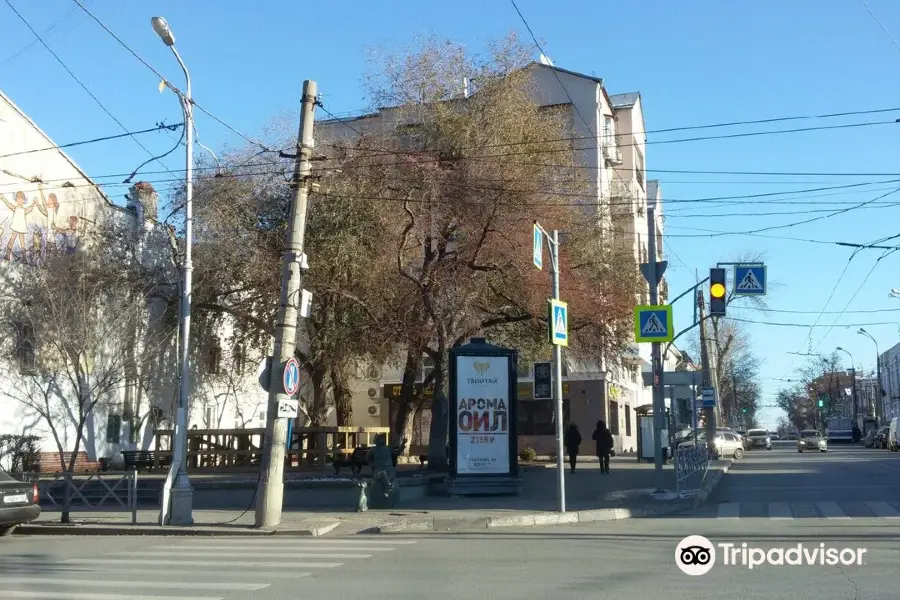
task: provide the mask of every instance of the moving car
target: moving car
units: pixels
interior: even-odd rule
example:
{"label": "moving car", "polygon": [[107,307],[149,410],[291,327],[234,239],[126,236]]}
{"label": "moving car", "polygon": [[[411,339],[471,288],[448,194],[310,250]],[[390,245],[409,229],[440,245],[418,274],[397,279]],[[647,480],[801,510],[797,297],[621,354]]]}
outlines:
{"label": "moving car", "polygon": [[[719,457],[733,457],[736,459],[741,459],[744,453],[743,444],[739,435],[731,431],[724,431],[720,429],[716,433],[715,444],[716,451]],[[705,445],[707,440],[706,431],[701,431],[696,437],[697,442]],[[681,444],[682,447],[689,447],[695,445],[695,441],[692,439]]]}
{"label": "moving car", "polygon": [[760,448],[764,448],[767,450],[772,450],[771,438],[765,429],[752,429],[748,431],[747,438],[750,443],[750,449]]}
{"label": "moving car", "polygon": [[798,452],[801,454],[804,450],[826,452],[827,450],[827,440],[816,430],[804,430],[800,432],[798,443]]}
{"label": "moving car", "polygon": [[0,468],[0,536],[10,535],[16,526],[35,520],[40,514],[38,483],[31,483],[19,481]]}

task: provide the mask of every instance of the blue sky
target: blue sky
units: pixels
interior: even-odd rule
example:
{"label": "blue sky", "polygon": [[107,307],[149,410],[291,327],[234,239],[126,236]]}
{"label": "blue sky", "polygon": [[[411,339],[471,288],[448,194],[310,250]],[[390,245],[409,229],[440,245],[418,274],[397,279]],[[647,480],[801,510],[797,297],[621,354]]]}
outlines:
{"label": "blue sky", "polygon": [[[519,5],[548,54],[558,66],[603,77],[610,93],[641,91],[648,130],[742,120],[900,107],[900,52],[857,0],[757,0],[751,4],[715,0],[620,2],[519,0]],[[673,296],[693,284],[695,268],[703,278],[711,265],[749,253],[763,253],[773,286],[767,299],[772,309],[805,313],[730,311],[741,318],[772,323],[813,324],[823,308],[836,313],[822,315],[812,334],[812,348],[824,353],[842,344],[863,368],[874,368],[874,343],[855,332],[864,323],[884,350],[900,340],[900,301],[887,298],[900,253],[887,256],[865,280],[881,251],[863,250],[852,260],[839,286],[834,287],[852,251],[844,247],[754,235],[701,237],[709,231],[749,231],[792,223],[828,213],[773,215],[765,213],[847,208],[893,189],[884,184],[822,192],[796,204],[800,197],[766,196],[767,205],[742,202],[683,202],[687,200],[796,190],[898,179],[890,176],[769,176],[653,173],[653,169],[674,170],[837,173],[900,173],[896,160],[899,124],[673,144],[652,142],[699,135],[890,120],[900,117],[899,112],[836,119],[652,135],[646,154],[649,176],[660,179],[666,200],[669,283]],[[417,1],[349,2],[334,10],[325,3],[303,3],[286,0],[125,3],[108,0],[85,0],[86,6],[152,65],[181,86],[179,67],[149,27],[151,15],[166,16],[192,73],[196,102],[243,133],[258,135],[278,116],[296,114],[303,79],[316,79],[327,108],[337,114],[365,108],[362,85],[367,47],[408,43],[417,35],[433,32],[477,51],[485,40],[515,29],[528,35],[508,1],[435,3]],[[157,91],[158,79],[69,0],[11,1],[65,63],[130,131],[182,120],[174,95]],[[0,80],[4,91],[59,144],[122,132],[39,43],[5,3],[0,3]],[[900,193],[874,205],[810,223],[768,231],[763,235],[862,243],[897,234],[898,209],[883,203],[900,202]],[[749,324],[755,352],[761,356],[767,401],[804,360],[786,353],[806,349],[810,328]],[[98,181],[115,184],[125,178],[101,176],[128,173],[149,156],[128,139],[72,149],[71,154]],[[215,149],[244,142],[219,124],[199,112],[199,140]],[[871,9],[896,39],[900,39],[900,5],[892,0],[867,0]],[[150,151],[159,152],[174,144],[171,134],[153,134],[139,138]],[[683,301],[674,307],[678,330],[690,323],[693,311]],[[172,170],[183,166],[179,150],[164,161]],[[165,189],[168,174],[146,176]],[[111,184],[110,194],[121,196],[125,188]],[[765,419],[774,425],[774,410]]]}

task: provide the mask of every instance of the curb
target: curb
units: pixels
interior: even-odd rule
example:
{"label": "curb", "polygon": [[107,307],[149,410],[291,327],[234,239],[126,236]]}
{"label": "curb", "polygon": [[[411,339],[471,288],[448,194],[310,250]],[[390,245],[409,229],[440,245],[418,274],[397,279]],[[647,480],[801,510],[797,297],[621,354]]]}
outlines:
{"label": "curb", "polygon": [[89,535],[96,536],[151,536],[164,537],[187,536],[214,536],[251,537],[274,536],[318,537],[328,534],[339,526],[339,521],[315,527],[303,529],[265,529],[239,528],[191,527],[173,527],[118,525],[69,525],[57,524],[39,525],[35,524],[21,525],[15,529],[14,535],[58,535],[81,536]]}
{"label": "curb", "polygon": [[704,503],[733,464],[732,460],[708,479],[703,488],[694,499],[693,505],[681,505],[654,507],[595,509],[562,513],[552,512],[494,517],[470,518],[430,518],[386,524],[361,531],[358,534],[383,534],[435,532],[443,533],[521,527],[534,527],[624,520],[625,519],[658,517],[695,510]]}
{"label": "curb", "polygon": [[710,478],[695,498],[692,510],[695,511],[706,502],[708,498],[715,489],[721,480],[734,463],[734,458],[720,470],[717,470]]}
{"label": "curb", "polygon": [[494,517],[468,518],[430,518],[413,521],[394,523],[374,527],[358,532],[362,534],[382,534],[428,532],[446,533],[521,527],[534,527],[622,520],[633,518],[644,518],[668,515],[685,510],[686,506],[667,506],[665,507],[648,507],[633,509],[618,508],[585,510],[569,512],[563,514],[552,512]]}

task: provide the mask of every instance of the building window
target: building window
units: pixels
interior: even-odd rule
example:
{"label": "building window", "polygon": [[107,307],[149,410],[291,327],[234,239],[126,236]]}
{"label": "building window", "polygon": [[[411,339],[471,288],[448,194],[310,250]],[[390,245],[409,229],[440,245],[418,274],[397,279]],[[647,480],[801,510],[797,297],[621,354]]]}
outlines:
{"label": "building window", "polygon": [[238,376],[242,376],[244,373],[246,362],[246,354],[243,346],[237,346],[234,351],[233,356],[233,367],[235,372]]}
{"label": "building window", "polygon": [[644,156],[638,148],[635,148],[635,175],[638,183],[643,190],[644,188]]}
{"label": "building window", "polygon": [[205,428],[210,429],[215,428],[216,416],[216,406],[206,406],[204,409],[204,424]]}
{"label": "building window", "polygon": [[627,405],[625,407],[625,424],[626,436],[632,436],[631,413],[631,407]]}
{"label": "building window", "polygon": [[[526,400],[518,402],[517,435],[537,436],[541,435],[552,436],[556,434],[555,413],[555,401],[549,400]],[[569,399],[563,399],[563,423],[569,422]]]}
{"label": "building window", "polygon": [[609,116],[605,116],[604,120],[603,135],[603,139],[604,145],[611,148],[615,146],[615,137],[614,123],[613,118]]}
{"label": "building window", "polygon": [[614,401],[610,401],[610,410],[608,427],[612,435],[619,435],[619,420],[618,403]]}
{"label": "building window", "polygon": [[19,363],[21,373],[32,373],[35,369],[35,339],[33,327],[23,323],[15,323],[16,335],[16,357]]}
{"label": "building window", "polygon": [[112,444],[119,444],[121,437],[121,433],[122,419],[121,415],[115,414],[108,414],[107,423],[106,442]]}
{"label": "building window", "polygon": [[207,350],[206,362],[206,366],[208,374],[217,375],[220,373],[221,359],[221,347],[217,344]]}

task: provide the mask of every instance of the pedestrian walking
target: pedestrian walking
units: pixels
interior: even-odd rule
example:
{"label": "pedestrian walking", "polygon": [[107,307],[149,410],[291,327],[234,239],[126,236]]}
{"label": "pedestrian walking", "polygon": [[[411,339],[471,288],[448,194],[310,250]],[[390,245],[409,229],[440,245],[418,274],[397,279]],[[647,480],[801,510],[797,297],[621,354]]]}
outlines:
{"label": "pedestrian walking", "polygon": [[565,445],[569,458],[571,473],[575,474],[575,471],[579,449],[582,439],[579,428],[576,423],[571,423],[564,437]]}
{"label": "pedestrian walking", "polygon": [[612,435],[610,431],[606,426],[604,420],[599,420],[593,433],[593,439],[596,443],[596,451],[600,464],[602,474],[609,474],[609,465],[610,455],[613,449],[614,443]]}

